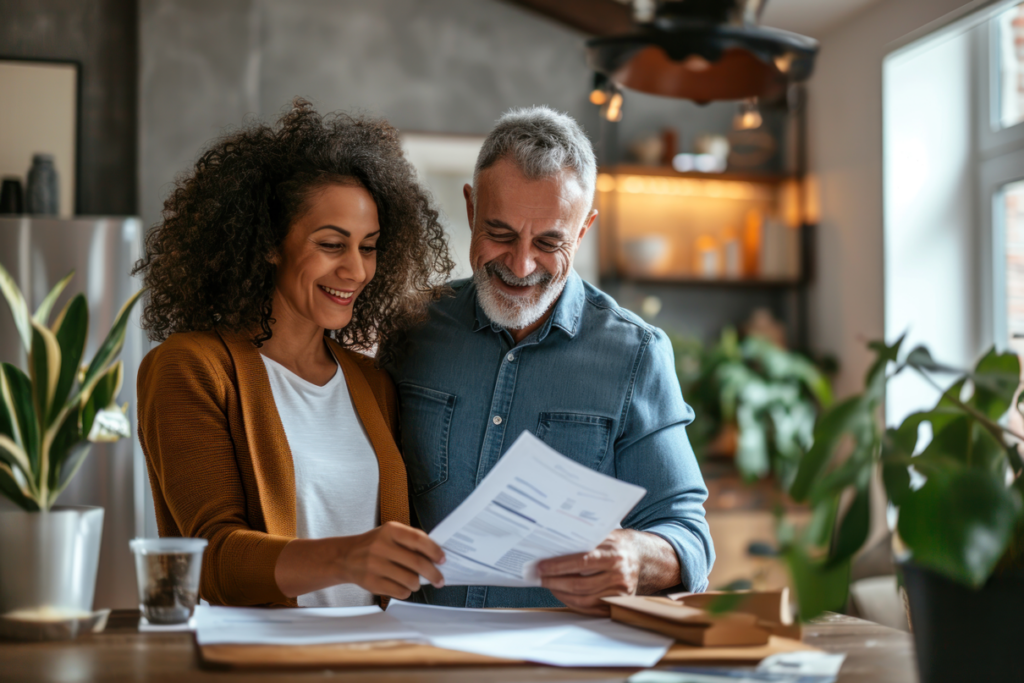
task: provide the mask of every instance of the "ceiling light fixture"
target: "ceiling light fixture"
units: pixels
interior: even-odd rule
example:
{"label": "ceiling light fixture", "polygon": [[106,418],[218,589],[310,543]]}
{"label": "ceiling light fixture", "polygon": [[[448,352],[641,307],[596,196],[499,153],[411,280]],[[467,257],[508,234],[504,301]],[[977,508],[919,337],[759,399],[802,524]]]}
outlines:
{"label": "ceiling light fixture", "polygon": [[701,104],[717,100],[776,99],[784,95],[789,84],[807,80],[812,74],[818,42],[802,35],[757,25],[767,0],[658,0],[652,16],[648,0],[642,11],[636,6],[637,31],[628,35],[594,38],[587,42],[588,61],[594,71],[619,86],[651,94],[694,100]]}

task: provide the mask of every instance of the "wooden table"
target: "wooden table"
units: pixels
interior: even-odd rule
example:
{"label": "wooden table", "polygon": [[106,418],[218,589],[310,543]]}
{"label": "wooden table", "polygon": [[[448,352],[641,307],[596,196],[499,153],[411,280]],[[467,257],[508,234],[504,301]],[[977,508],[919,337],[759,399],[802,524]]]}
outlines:
{"label": "wooden table", "polygon": [[[633,671],[620,669],[567,669],[538,666],[482,668],[384,669],[365,670],[249,672],[201,669],[191,633],[141,633],[137,632],[138,612],[114,611],[103,634],[86,636],[71,642],[33,643],[0,642],[0,681],[71,682],[157,681],[164,682],[190,681],[232,683],[273,683],[344,677],[346,683],[416,681],[439,683],[558,681],[624,681]],[[847,653],[847,657],[838,680],[842,683],[911,683],[917,681],[911,635],[869,622],[841,615],[830,615],[805,628],[805,642],[827,651]]]}

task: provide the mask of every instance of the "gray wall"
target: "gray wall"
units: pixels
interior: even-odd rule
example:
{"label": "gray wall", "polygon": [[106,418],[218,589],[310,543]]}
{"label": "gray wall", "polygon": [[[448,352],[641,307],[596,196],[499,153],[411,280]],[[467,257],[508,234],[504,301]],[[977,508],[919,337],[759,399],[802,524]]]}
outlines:
{"label": "gray wall", "polygon": [[545,103],[575,116],[595,136],[598,112],[587,100],[590,76],[581,47],[586,37],[524,10],[493,0],[374,0],[141,0],[140,185],[144,223],[154,225],[176,174],[190,167],[205,144],[251,115],[270,120],[297,95],[311,99],[322,112],[341,109],[385,116],[401,130],[485,134],[504,110],[516,106]]}
{"label": "gray wall", "polygon": [[[140,0],[140,172],[141,213],[146,226],[158,223],[162,204],[178,173],[188,170],[206,144],[251,116],[272,120],[296,95],[311,99],[321,111],[346,110],[382,115],[402,130],[462,134],[486,134],[499,114],[512,107],[543,103],[566,112],[578,119],[596,144],[606,131],[588,97],[593,77],[584,60],[584,35],[524,9],[494,0]],[[658,294],[666,306],[654,322],[678,332],[713,338],[723,324],[743,322],[754,307],[765,306],[785,316],[784,298],[778,291],[725,290],[635,286],[623,292],[623,305],[633,306],[647,293]],[[631,140],[672,125],[680,134],[680,151],[689,151],[694,137],[703,132],[729,133],[735,104],[717,103],[702,107],[690,102],[627,92],[624,121],[609,141],[621,161]]]}
{"label": "gray wall", "polygon": [[[3,0],[0,4],[0,56],[80,61],[82,78],[79,171],[76,186],[76,212],[80,214],[131,215],[137,212],[136,174],[137,72],[137,4],[135,0]],[[17,134],[11,131],[3,131],[4,135]]]}

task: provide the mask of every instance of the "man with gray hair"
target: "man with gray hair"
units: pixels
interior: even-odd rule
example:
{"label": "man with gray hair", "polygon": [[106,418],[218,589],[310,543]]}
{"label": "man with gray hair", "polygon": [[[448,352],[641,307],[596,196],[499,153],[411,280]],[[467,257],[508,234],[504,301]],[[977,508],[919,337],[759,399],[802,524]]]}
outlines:
{"label": "man with gray hair", "polygon": [[591,144],[574,119],[542,106],[505,113],[485,141],[478,158],[472,184],[464,187],[471,237],[470,256],[473,278],[451,283],[455,294],[433,304],[427,324],[416,330],[404,356],[390,368],[400,396],[401,443],[408,470],[412,506],[421,526],[429,531],[461,503],[485,477],[523,429],[530,431],[557,451],[590,468],[645,488],[647,495],[595,551],[546,560],[538,565],[543,588],[425,586],[418,598],[433,604],[472,607],[537,607],[566,605],[584,613],[608,614],[602,596],[655,593],[670,589],[705,591],[714,553],[702,506],[708,494],[684,428],[694,417],[679,391],[671,345],[662,331],[649,325],[583,280],[572,270],[573,255],[598,214],[592,208],[597,169]]}

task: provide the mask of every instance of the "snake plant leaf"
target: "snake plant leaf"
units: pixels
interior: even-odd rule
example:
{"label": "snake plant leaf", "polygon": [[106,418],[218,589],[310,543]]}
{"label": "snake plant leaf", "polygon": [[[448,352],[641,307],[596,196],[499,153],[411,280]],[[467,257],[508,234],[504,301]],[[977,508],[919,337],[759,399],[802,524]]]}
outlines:
{"label": "snake plant leaf", "polygon": [[15,436],[13,440],[26,453],[30,471],[36,474],[39,470],[39,463],[41,436],[33,405],[31,380],[18,368],[8,363],[1,363],[0,368],[0,396],[14,418]]}
{"label": "snake plant leaf", "polygon": [[71,455],[74,448],[84,439],[80,424],[81,416],[81,410],[77,405],[65,414],[62,423],[51,425],[50,429],[54,432],[50,448],[51,459],[48,486],[51,491],[57,490],[66,461]]}
{"label": "snake plant leaf", "polygon": [[31,319],[28,306],[17,284],[4,267],[0,264],[0,289],[8,304],[18,333],[26,353],[31,349]]}
{"label": "snake plant leaf", "polygon": [[[860,549],[867,539],[870,526],[870,504],[869,481],[865,481],[862,486],[858,487],[853,500],[839,524],[835,543],[828,562],[831,567],[851,560],[855,553]],[[870,474],[869,469],[864,470]]]}
{"label": "snake plant leaf", "polygon": [[900,536],[912,552],[914,561],[962,584],[977,588],[986,581],[1005,550],[1016,525],[1020,519],[1022,506],[1020,492],[1006,486],[1004,479],[996,473],[965,467],[947,467],[930,471],[925,485],[909,495],[901,507],[898,524]]}
{"label": "snake plant leaf", "polygon": [[0,436],[0,460],[6,465],[12,467],[16,467],[23,473],[25,477],[31,479],[32,473],[28,457],[24,450],[9,437],[5,436]]}
{"label": "snake plant leaf", "polygon": [[791,497],[798,502],[806,501],[816,478],[831,458],[834,451],[842,436],[852,428],[857,420],[863,420],[866,410],[862,396],[853,396],[834,406],[821,416],[815,430],[813,445],[802,460],[796,476],[789,492]]}
{"label": "snake plant leaf", "polygon": [[38,323],[45,326],[52,310],[58,298],[74,275],[74,271],[72,271],[55,285],[46,296],[34,315],[33,320]]}
{"label": "snake plant leaf", "polygon": [[783,554],[794,582],[798,599],[799,613],[800,620],[806,622],[828,611],[842,612],[846,605],[848,596],[850,565],[848,560],[831,565],[821,559],[813,558],[800,545],[793,545],[786,549]]}
{"label": "snake plant leaf", "polygon": [[89,454],[91,447],[91,443],[87,441],[83,441],[78,443],[69,450],[64,460],[58,480],[55,487],[51,488],[50,496],[48,502],[48,506],[52,506],[56,501],[59,496],[67,487],[73,479]]}
{"label": "snake plant leaf", "polygon": [[[12,439],[17,439],[16,432],[15,417],[13,413],[13,409],[3,397],[3,393],[2,386],[0,386],[0,436],[6,436]],[[0,382],[2,382],[2,371],[0,371]]]}
{"label": "snake plant leaf", "polygon": [[55,335],[47,328],[34,320],[32,320],[32,346],[29,358],[29,367],[31,374],[33,393],[37,417],[45,418],[41,426],[44,430],[48,425],[45,419],[49,414],[56,390],[61,370],[61,356],[59,344]]}
{"label": "snake plant leaf", "polygon": [[131,311],[142,294],[144,290],[138,290],[124,304],[120,310],[111,329],[90,364],[81,383],[82,387],[80,391],[84,392],[90,389],[92,384],[105,371],[107,367],[120,352],[123,346],[126,334],[126,329]]}
{"label": "snake plant leaf", "polygon": [[86,299],[82,294],[78,294],[69,301],[59,315],[52,328],[59,345],[62,359],[59,376],[48,420],[50,424],[54,421],[67,399],[73,385],[87,339],[89,314]]}
{"label": "snake plant leaf", "polygon": [[35,512],[39,510],[39,506],[35,502],[32,497],[26,494],[16,480],[13,472],[10,467],[0,464],[0,494],[4,495],[13,502],[24,510],[30,512]]}
{"label": "snake plant leaf", "polygon": [[123,382],[123,361],[117,361],[102,377],[97,380],[87,398],[82,408],[82,433],[92,436],[96,416],[102,411],[112,407],[116,409],[115,401]]}

